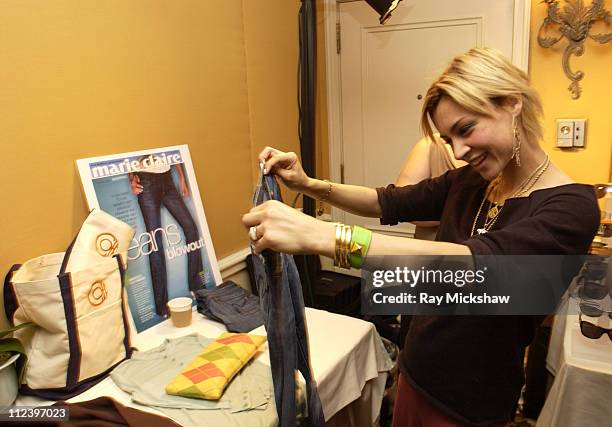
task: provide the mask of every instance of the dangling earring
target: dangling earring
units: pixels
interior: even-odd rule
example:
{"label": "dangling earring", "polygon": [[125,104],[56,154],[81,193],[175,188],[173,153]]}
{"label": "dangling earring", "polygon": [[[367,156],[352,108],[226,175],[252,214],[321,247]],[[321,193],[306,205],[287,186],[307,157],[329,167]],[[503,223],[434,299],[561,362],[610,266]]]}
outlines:
{"label": "dangling earring", "polygon": [[521,164],[520,156],[521,140],[517,122],[516,117],[513,117],[513,136],[512,155],[511,159],[514,159],[517,166],[520,168]]}

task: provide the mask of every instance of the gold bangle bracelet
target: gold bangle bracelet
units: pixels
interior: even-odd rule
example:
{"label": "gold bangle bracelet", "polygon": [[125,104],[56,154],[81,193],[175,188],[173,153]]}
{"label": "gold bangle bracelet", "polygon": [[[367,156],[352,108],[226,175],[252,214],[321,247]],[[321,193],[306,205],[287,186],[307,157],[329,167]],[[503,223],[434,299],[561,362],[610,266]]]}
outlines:
{"label": "gold bangle bracelet", "polygon": [[334,262],[334,266],[338,266],[339,265],[340,255],[341,239],[341,235],[343,227],[343,224],[339,223],[336,223],[335,228],[335,247]]}
{"label": "gold bangle bracelet", "polygon": [[335,228],[335,242],[334,261],[334,265],[346,269],[350,269],[350,244],[353,230],[352,226],[345,225],[340,223],[336,223]]}
{"label": "gold bangle bracelet", "polygon": [[343,265],[343,261],[342,254],[343,250],[342,250],[345,238],[346,233],[346,229],[345,225],[341,225],[341,237],[338,246],[338,255],[339,253],[338,262],[338,266],[344,268]]}
{"label": "gold bangle bracelet", "polygon": [[350,226],[345,226],[346,230],[345,237],[345,239],[343,243],[342,254],[342,263],[344,268],[349,269],[350,269],[349,255],[350,251],[350,243],[352,235],[352,227]]}

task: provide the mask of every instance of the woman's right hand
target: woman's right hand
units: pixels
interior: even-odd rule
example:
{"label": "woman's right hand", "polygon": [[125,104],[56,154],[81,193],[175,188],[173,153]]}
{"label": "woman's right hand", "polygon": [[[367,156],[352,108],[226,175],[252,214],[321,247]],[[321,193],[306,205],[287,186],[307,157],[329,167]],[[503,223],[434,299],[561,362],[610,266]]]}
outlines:
{"label": "woman's right hand", "polygon": [[138,176],[134,174],[133,174],[129,177],[130,181],[130,186],[133,193],[133,194],[138,195],[143,192],[144,187],[140,184],[140,180]]}
{"label": "woman's right hand", "polygon": [[318,220],[276,200],[270,200],[252,208],[247,214],[243,215],[242,220],[244,226],[248,229],[255,254],[259,254],[265,249],[291,254],[320,254],[333,258],[335,249],[335,224]]}
{"label": "woman's right hand", "polygon": [[264,174],[273,173],[280,177],[286,186],[293,190],[302,192],[306,187],[310,178],[305,173],[295,152],[283,152],[271,147],[265,147],[263,151],[259,154],[259,161],[264,163]]}

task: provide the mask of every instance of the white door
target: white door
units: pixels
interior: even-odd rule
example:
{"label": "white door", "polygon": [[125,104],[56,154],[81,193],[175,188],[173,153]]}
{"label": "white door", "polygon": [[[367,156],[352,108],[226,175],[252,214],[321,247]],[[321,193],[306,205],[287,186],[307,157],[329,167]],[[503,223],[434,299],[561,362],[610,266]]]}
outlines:
{"label": "white door", "polygon": [[[408,153],[421,137],[419,122],[423,96],[430,84],[439,74],[452,57],[475,46],[489,46],[499,49],[511,58],[517,55],[513,31],[517,4],[524,5],[514,0],[403,0],[384,26],[380,26],[376,12],[363,1],[341,2],[337,8],[340,38],[339,68],[340,82],[340,150],[337,141],[330,141],[331,151],[340,154],[335,156],[343,165],[343,182],[374,187],[384,186],[395,181]],[[336,219],[349,224],[361,224],[373,229],[399,235],[412,235],[413,228],[411,224],[383,228],[377,219],[367,219],[334,211]],[[336,166],[332,155],[332,177]],[[523,56],[514,61],[520,63]]]}

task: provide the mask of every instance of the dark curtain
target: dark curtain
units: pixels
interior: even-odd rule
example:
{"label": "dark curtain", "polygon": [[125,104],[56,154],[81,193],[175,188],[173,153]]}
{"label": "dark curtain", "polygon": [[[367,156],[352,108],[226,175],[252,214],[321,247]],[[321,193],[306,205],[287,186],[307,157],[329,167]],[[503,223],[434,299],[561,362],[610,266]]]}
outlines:
{"label": "dark curtain", "polygon": [[[302,0],[299,16],[299,64],[298,75],[299,79],[298,86],[299,129],[300,149],[303,168],[308,176],[316,176],[315,149],[315,95],[316,73],[316,17],[314,0]],[[318,257],[313,255],[294,257],[300,273],[305,303],[308,307],[315,304],[312,290],[318,269],[319,263]],[[304,195],[303,200],[303,212],[315,217],[315,200]]]}

